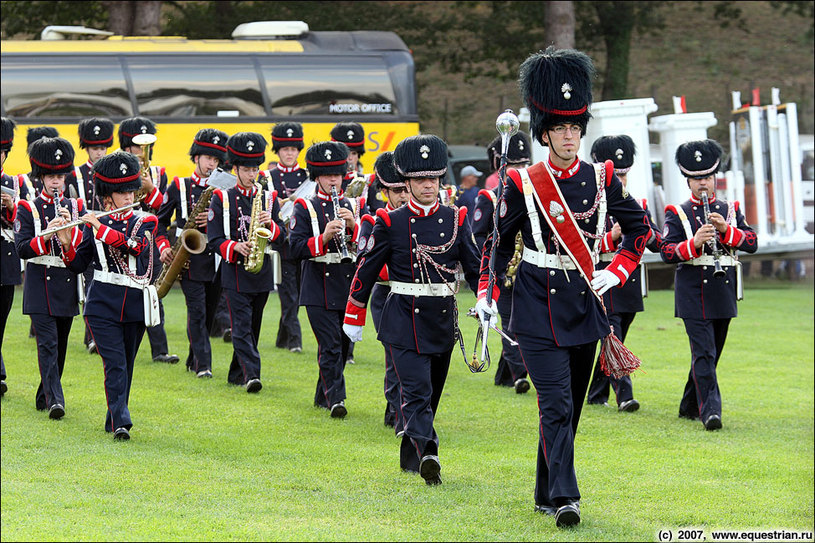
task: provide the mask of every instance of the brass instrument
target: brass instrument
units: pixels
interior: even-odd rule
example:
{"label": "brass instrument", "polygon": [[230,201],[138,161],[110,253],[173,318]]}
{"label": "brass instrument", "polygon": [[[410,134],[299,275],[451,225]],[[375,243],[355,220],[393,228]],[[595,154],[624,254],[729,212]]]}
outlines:
{"label": "brass instrument", "polygon": [[[714,238],[708,241],[708,243],[712,251],[714,260],[714,269],[713,276],[718,278],[727,275],[721,265],[720,260],[722,253],[717,240],[718,233],[716,233]],[[705,223],[710,225],[710,212],[707,191],[701,191],[701,198],[703,205]]]}
{"label": "brass instrument", "polygon": [[362,195],[368,186],[368,180],[365,175],[356,174],[353,180],[350,181],[345,190],[345,195],[350,198],[356,198]]}
{"label": "brass instrument", "polygon": [[271,237],[271,230],[260,225],[259,220],[260,211],[263,211],[263,190],[259,183],[254,183],[257,191],[252,201],[252,206],[248,238],[250,245],[250,254],[245,258],[244,266],[247,272],[256,274],[260,272],[263,266],[265,252],[268,241]]}
{"label": "brass instrument", "polygon": [[522,236],[520,231],[516,234],[515,243],[515,251],[511,259],[508,264],[504,284],[507,289],[513,286],[514,278],[519,264],[522,258],[522,254],[524,247]]}
{"label": "brass instrument", "polygon": [[[76,226],[84,224],[84,221],[80,220],[75,220],[60,226],[48,229],[41,232],[40,235],[43,236],[55,233],[65,229],[72,228]],[[98,219],[112,214],[121,213],[129,210],[142,204],[142,201],[136,201],[125,206],[101,213],[95,214]]]}
{"label": "brass instrument", "polygon": [[[142,151],[142,154],[139,159],[142,165],[141,171],[142,177],[146,176],[150,177],[150,161],[148,147],[157,141],[157,137],[152,134],[138,134],[132,138],[132,142],[140,147]],[[135,197],[140,200],[146,195],[146,191],[141,187],[136,193]]]}
{"label": "brass instrument", "polygon": [[181,271],[188,261],[191,254],[201,254],[206,248],[208,238],[197,229],[195,218],[208,207],[212,195],[216,187],[208,186],[201,195],[199,200],[190,213],[181,233],[172,248],[173,259],[170,264],[164,264],[155,282],[158,298],[163,298],[169,291]]}
{"label": "brass instrument", "polygon": [[341,263],[349,263],[353,260],[350,255],[347,246],[347,241],[345,233],[345,224],[344,222],[339,215],[340,202],[337,191],[336,186],[331,186],[331,194],[334,211],[334,220],[340,220],[343,221],[343,228],[339,234],[334,238],[338,245],[341,256]]}

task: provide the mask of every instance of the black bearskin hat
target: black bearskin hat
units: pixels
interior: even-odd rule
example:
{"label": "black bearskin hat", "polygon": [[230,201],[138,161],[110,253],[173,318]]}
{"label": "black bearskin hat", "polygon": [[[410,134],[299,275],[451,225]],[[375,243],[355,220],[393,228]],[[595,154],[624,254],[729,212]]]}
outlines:
{"label": "black bearskin hat", "polygon": [[103,146],[107,148],[111,147],[113,143],[114,123],[110,120],[106,118],[97,118],[93,117],[84,119],[78,124],[78,131],[80,148],[85,148],[95,146]]}
{"label": "black bearskin hat", "polygon": [[401,175],[410,178],[420,178],[443,177],[447,171],[448,161],[447,145],[442,139],[434,135],[419,135],[406,138],[397,145],[394,151],[394,163],[397,170]]}
{"label": "black bearskin hat", "polygon": [[406,183],[404,177],[400,175],[395,166],[393,160],[393,152],[388,151],[380,154],[375,161],[374,168],[376,176],[375,189],[387,189],[401,187]]}
{"label": "black bearskin hat", "polygon": [[519,81],[522,97],[531,115],[530,128],[534,137],[543,145],[542,132],[560,123],[569,123],[581,126],[583,135],[591,115],[588,110],[592,102],[592,82],[595,76],[595,70],[591,59],[584,53],[571,49],[558,50],[551,46],[545,50],[531,55],[521,64]]}
{"label": "black bearskin hat", "polygon": [[306,152],[306,161],[309,177],[313,180],[322,175],[332,175],[336,174],[343,175],[347,172],[347,161],[349,153],[348,147],[344,143],[333,141],[327,141],[325,142],[318,142],[311,145]]}
{"label": "black bearskin hat", "polygon": [[70,142],[63,138],[57,137],[42,137],[32,142],[28,150],[29,159],[31,166],[31,176],[41,178],[46,175],[59,174],[67,174],[73,171],[74,150]]}
{"label": "black bearskin hat", "polygon": [[208,155],[217,158],[222,165],[225,162],[227,154],[227,145],[228,137],[226,133],[220,130],[211,128],[203,128],[198,131],[190,148],[189,153],[191,159],[197,155]]}
{"label": "black bearskin hat", "polygon": [[281,122],[274,126],[271,133],[272,139],[272,146],[273,152],[277,153],[281,149],[285,147],[295,147],[299,151],[304,148],[303,137],[303,129],[301,124],[296,122]]}
{"label": "black bearskin hat", "polygon": [[59,137],[59,134],[56,128],[49,126],[41,126],[37,127],[30,127],[27,132],[26,138],[27,142],[27,146],[29,146],[34,142],[44,137],[53,138]]}
{"label": "black bearskin hat", "polygon": [[139,160],[135,155],[122,151],[117,151],[100,158],[93,166],[93,171],[96,193],[100,198],[111,195],[115,192],[135,192],[141,188],[141,165]]}
{"label": "black bearskin hat", "polygon": [[267,142],[261,134],[253,132],[239,132],[228,138],[227,145],[227,159],[230,164],[234,166],[255,167],[261,166],[265,161],[265,153]]}
{"label": "black bearskin hat", "polygon": [[686,178],[702,178],[707,177],[715,173],[719,170],[723,150],[717,141],[710,139],[687,142],[680,145],[677,149],[675,156],[676,163],[683,174]]}
{"label": "black bearskin hat", "polygon": [[349,149],[355,151],[361,156],[365,153],[364,143],[365,137],[364,129],[359,123],[353,122],[341,122],[336,124],[330,133],[332,141],[345,143]]}
{"label": "black bearskin hat", "polygon": [[0,146],[0,150],[5,151],[6,153],[10,152],[13,145],[14,133],[17,124],[12,120],[3,116],[0,123],[1,127]]}
{"label": "black bearskin hat", "polygon": [[631,137],[627,135],[620,135],[616,136],[602,136],[593,143],[591,150],[591,155],[594,162],[602,162],[609,160],[613,161],[615,174],[627,174],[633,165],[636,147]]}
{"label": "black bearskin hat", "polygon": [[[122,120],[120,124],[118,134],[121,149],[128,147],[136,146],[132,141],[133,137],[139,134],[156,134],[157,130],[155,123],[146,117],[137,116]],[[150,145],[148,152],[148,158],[152,158],[153,150],[153,145]]]}

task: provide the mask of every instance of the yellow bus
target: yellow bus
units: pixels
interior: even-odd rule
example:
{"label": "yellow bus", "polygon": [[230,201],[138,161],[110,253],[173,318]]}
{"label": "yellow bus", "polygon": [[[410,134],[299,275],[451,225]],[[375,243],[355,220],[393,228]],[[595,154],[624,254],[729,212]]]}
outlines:
{"label": "yellow bus", "polygon": [[152,119],[158,128],[152,163],[166,168],[168,176],[189,176],[193,167],[187,152],[199,128],[217,128],[231,135],[241,131],[259,132],[269,141],[267,162],[278,158],[271,152],[271,128],[276,122],[295,121],[303,124],[305,145],[330,139],[330,129],[339,121],[356,121],[365,128],[365,153],[361,161],[367,173],[371,172],[376,155],[393,149],[400,140],[419,133],[414,63],[411,52],[396,33],[377,31],[326,32],[310,31],[303,21],[245,23],[236,27],[231,40],[191,40],[181,37],[127,37],[107,35],[102,39],[61,39],[68,33],[111,34],[81,27],[47,27],[40,40],[4,40],[0,45],[1,114],[16,121],[15,143],[3,170],[11,175],[30,171],[26,153],[26,132],[29,127],[51,125],[76,148],[78,165],[87,158],[78,145],[77,125],[83,117],[106,117],[117,123],[136,114]]}

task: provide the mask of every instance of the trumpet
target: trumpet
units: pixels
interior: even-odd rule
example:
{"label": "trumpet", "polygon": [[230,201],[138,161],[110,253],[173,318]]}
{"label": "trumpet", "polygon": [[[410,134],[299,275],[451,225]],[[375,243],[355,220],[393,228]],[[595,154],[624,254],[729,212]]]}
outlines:
{"label": "trumpet", "polygon": [[[722,253],[717,240],[715,237],[708,241],[708,243],[714,256],[714,269],[713,276],[718,278],[727,275],[721,265],[720,260]],[[710,211],[707,192],[705,191],[700,192],[703,205],[705,223],[710,225]]]}
{"label": "trumpet", "polygon": [[[157,137],[153,134],[138,134],[132,138],[132,142],[140,147],[142,152],[140,159],[142,166],[141,172],[142,176],[150,176],[150,160],[148,147],[157,141]],[[136,199],[141,199],[146,195],[146,191],[141,187],[136,194]]]}
{"label": "trumpet", "polygon": [[[50,228],[42,231],[39,235],[44,236],[58,232],[62,230],[75,227],[84,223],[81,219],[78,219],[57,227]],[[95,215],[98,219],[112,214],[121,213],[129,210],[140,205],[142,201],[136,201],[132,203],[109,211],[100,213]]]}

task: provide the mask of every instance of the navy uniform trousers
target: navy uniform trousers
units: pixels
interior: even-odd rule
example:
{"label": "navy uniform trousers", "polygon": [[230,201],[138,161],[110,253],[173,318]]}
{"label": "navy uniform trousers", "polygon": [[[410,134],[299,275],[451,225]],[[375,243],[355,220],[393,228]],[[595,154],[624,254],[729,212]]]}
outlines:
{"label": "navy uniform trousers", "polygon": [[726,339],[730,322],[730,318],[712,319],[698,319],[684,318],[683,320],[689,340],[692,358],[691,367],[680,404],[680,414],[688,418],[700,418],[704,421],[712,415],[721,415],[722,409],[722,400],[716,376],[716,370]]}
{"label": "navy uniform trousers", "polygon": [[38,410],[45,410],[55,404],[66,406],[61,380],[64,369],[68,340],[73,320],[73,317],[56,317],[39,313],[29,315],[33,324],[36,338],[38,363],[41,379],[35,395],[35,405]]}
{"label": "navy uniform trousers", "polygon": [[[514,386],[515,380],[527,377],[527,372],[524,366],[520,351],[518,346],[512,346],[508,340],[502,337],[502,350],[494,380],[496,386]],[[503,280],[499,278],[496,282],[499,286],[500,296],[496,302],[501,320],[502,331],[510,337],[514,336],[509,330],[509,324],[511,320],[512,304],[512,287],[505,287]]]}
{"label": "navy uniform trousers", "polygon": [[275,347],[290,349],[295,348],[302,348],[302,333],[298,316],[299,310],[299,294],[301,279],[300,261],[295,259],[281,258],[281,271],[282,277],[281,282],[278,286],[278,292],[280,300],[281,315],[279,321]]}
{"label": "navy uniform trousers", "polygon": [[92,315],[86,315],[85,321],[97,346],[98,352],[103,361],[104,383],[107,402],[107,410],[105,422],[105,432],[111,432],[119,427],[132,428],[132,422],[128,406],[135,359],[146,328],[143,322],[120,322]]}
{"label": "navy uniform trousers", "polygon": [[263,312],[269,295],[268,291],[246,293],[224,288],[230,316],[232,332],[233,354],[228,373],[228,382],[237,385],[243,385],[253,379],[260,379],[261,360],[258,348]]}
{"label": "navy uniform trousers", "polygon": [[332,310],[317,306],[306,305],[307,313],[310,324],[318,344],[318,378],[313,405],[330,409],[333,405],[346,399],[344,372],[350,344],[350,339],[342,330],[344,311]]}
{"label": "navy uniform trousers", "polygon": [[[385,346],[385,364],[384,393],[386,401],[385,424],[393,426],[397,435],[404,431],[404,426],[399,413],[399,408],[401,404],[401,396],[398,379],[390,350]],[[385,300],[390,292],[390,287],[378,284],[372,288],[370,300],[370,309],[375,329],[378,333]]]}
{"label": "navy uniform trousers", "polygon": [[214,323],[222,289],[220,275],[217,271],[215,278],[211,281],[199,281],[182,278],[180,282],[185,298],[187,309],[187,334],[189,345],[186,367],[195,373],[206,370],[212,370],[212,351],[209,339],[209,333]]}

